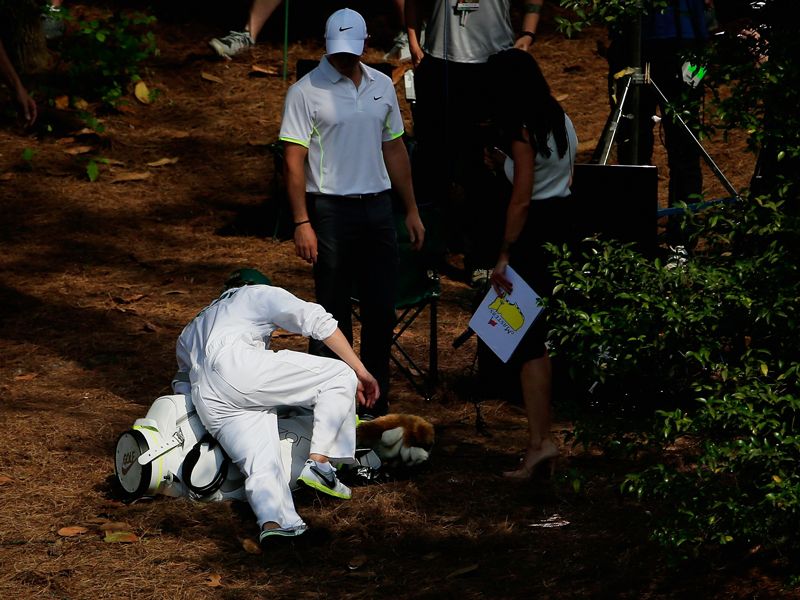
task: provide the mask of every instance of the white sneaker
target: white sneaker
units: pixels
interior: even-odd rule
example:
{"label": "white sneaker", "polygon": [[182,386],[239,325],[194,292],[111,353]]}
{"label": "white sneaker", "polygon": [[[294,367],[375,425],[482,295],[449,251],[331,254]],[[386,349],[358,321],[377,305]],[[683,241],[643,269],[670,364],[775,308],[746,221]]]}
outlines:
{"label": "white sneaker", "polygon": [[384,60],[388,60],[392,58],[396,58],[400,61],[403,62],[411,60],[411,56],[407,32],[400,32],[394,39],[394,45],[383,57]]}
{"label": "white sneaker", "polygon": [[208,43],[217,53],[221,57],[229,59],[246,49],[252,47],[254,43],[248,31],[231,31],[229,34],[221,38],[214,38]]}
{"label": "white sneaker", "polygon": [[316,490],[341,499],[350,499],[352,494],[351,489],[341,483],[336,476],[336,469],[331,466],[329,470],[322,469],[316,461],[308,458],[297,480],[298,482],[303,484]]}
{"label": "white sneaker", "polygon": [[270,537],[275,541],[284,538],[292,538],[301,535],[307,531],[307,525],[301,524],[300,526],[289,528],[279,528],[264,530],[261,531],[259,537],[259,545],[265,547],[269,545]]}

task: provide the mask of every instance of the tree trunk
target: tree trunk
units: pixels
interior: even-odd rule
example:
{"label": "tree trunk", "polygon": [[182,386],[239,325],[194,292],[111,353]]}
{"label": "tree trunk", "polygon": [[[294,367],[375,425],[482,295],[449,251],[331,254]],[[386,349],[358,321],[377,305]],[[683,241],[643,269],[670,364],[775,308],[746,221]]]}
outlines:
{"label": "tree trunk", "polygon": [[49,65],[49,55],[42,28],[41,9],[41,3],[36,0],[0,0],[0,34],[8,54],[20,74],[31,74],[44,70]]}

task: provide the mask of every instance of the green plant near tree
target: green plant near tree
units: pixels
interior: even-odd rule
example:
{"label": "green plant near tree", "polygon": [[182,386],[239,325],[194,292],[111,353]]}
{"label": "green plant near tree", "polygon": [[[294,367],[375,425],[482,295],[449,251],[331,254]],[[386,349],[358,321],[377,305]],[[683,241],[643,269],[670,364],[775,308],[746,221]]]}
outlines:
{"label": "green plant near tree", "polygon": [[[625,476],[620,488],[646,502],[653,515],[653,537],[678,557],[700,556],[721,548],[738,553],[775,550],[789,563],[800,554],[800,397],[800,265],[800,115],[800,67],[794,57],[800,55],[800,38],[793,30],[792,1],[768,0],[760,11],[750,15],[750,28],[721,36],[705,58],[712,102],[709,118],[714,130],[744,128],[749,134],[749,148],[758,152],[761,176],[739,201],[705,209],[701,219],[686,215],[700,242],[688,263],[668,263],[612,241],[590,240],[577,249],[550,247],[557,284],[549,302],[555,356],[571,367],[576,390],[588,390],[570,408],[576,424],[575,441],[624,452],[641,459],[641,468]],[[583,12],[576,14],[579,22],[600,16],[605,24],[649,3],[586,1],[562,2]]]}
{"label": "green plant near tree", "polygon": [[116,105],[131,86],[141,79],[141,70],[145,60],[157,53],[155,36],[150,27],[155,21],[155,17],[137,13],[118,11],[108,13],[101,18],[86,18],[74,19],[68,12],[64,18],[70,23],[67,34],[59,46],[59,53],[69,76],[72,95],[92,100],[99,100],[111,106]]}

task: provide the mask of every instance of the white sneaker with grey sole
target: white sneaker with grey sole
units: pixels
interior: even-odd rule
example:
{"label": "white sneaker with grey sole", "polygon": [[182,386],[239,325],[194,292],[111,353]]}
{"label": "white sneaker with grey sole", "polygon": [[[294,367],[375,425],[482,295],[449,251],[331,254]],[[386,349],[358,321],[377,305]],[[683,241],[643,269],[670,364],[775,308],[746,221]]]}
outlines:
{"label": "white sneaker with grey sole", "polygon": [[336,476],[336,470],[331,466],[324,468],[318,463],[312,459],[308,459],[296,481],[321,492],[342,499],[350,499],[352,494],[351,489],[341,483]]}
{"label": "white sneaker with grey sole", "polygon": [[270,538],[275,538],[277,541],[277,538],[289,538],[296,537],[305,533],[307,529],[307,525],[303,524],[296,527],[290,528],[278,528],[262,530],[259,536],[259,544],[263,546],[269,543]]}

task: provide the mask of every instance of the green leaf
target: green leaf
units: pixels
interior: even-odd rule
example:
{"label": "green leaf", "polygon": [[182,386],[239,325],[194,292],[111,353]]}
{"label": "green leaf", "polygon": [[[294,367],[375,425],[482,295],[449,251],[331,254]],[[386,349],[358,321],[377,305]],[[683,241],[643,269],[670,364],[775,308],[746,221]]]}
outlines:
{"label": "green leaf", "polygon": [[86,173],[88,178],[91,182],[95,182],[99,178],[100,170],[98,165],[95,160],[90,160],[86,167]]}

